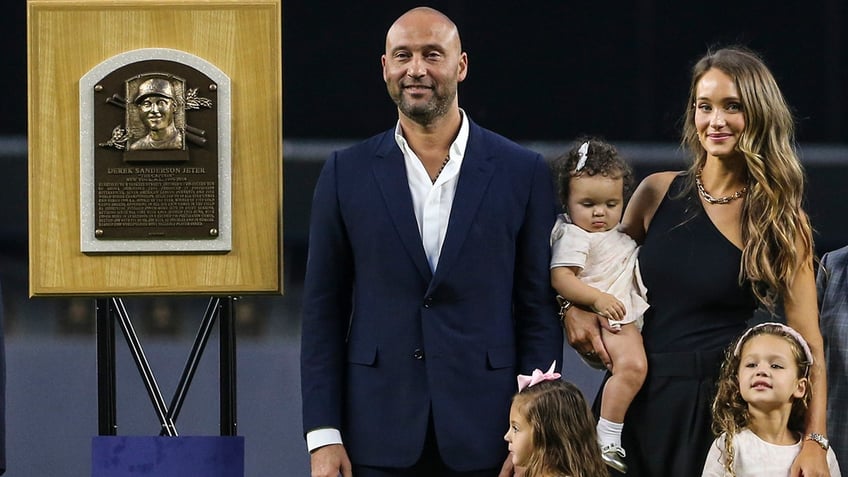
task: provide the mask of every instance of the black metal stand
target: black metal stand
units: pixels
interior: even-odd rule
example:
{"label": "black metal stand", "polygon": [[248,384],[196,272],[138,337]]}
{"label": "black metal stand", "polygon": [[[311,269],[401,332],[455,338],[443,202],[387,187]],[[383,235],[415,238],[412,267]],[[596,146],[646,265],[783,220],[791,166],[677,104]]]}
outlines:
{"label": "black metal stand", "polygon": [[97,359],[98,405],[98,433],[102,436],[117,435],[116,413],[116,392],[114,320],[112,320],[112,312],[109,307],[109,301],[104,299],[97,299],[95,303],[96,315]]}
{"label": "black metal stand", "polygon": [[219,318],[220,374],[220,435],[225,436],[237,436],[236,389],[236,363],[234,305],[236,297],[212,297],[209,302],[176,390],[169,405],[165,402],[121,298],[96,298],[98,405],[99,436],[117,435],[115,348],[115,320],[119,323],[161,426],[160,436],[179,436],[175,424],[209,337],[216,318]]}

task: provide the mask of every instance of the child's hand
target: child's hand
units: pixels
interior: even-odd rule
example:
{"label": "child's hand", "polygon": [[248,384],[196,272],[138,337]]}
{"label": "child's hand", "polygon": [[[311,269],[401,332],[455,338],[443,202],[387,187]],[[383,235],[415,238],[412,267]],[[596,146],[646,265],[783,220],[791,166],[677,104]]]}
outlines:
{"label": "child's hand", "polygon": [[611,320],[622,320],[626,315],[626,309],[623,303],[618,300],[615,296],[607,293],[601,293],[592,305],[592,307],[598,314],[602,315]]}

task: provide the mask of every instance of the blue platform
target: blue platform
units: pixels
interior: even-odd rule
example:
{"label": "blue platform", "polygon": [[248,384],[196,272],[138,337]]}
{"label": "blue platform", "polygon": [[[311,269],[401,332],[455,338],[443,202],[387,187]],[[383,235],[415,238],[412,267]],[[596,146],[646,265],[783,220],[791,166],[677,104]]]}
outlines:
{"label": "blue platform", "polygon": [[183,477],[188,475],[210,477],[244,477],[244,436],[199,436],[177,437],[142,436],[97,436],[92,439],[92,477],[132,477],[145,476],[168,477]]}

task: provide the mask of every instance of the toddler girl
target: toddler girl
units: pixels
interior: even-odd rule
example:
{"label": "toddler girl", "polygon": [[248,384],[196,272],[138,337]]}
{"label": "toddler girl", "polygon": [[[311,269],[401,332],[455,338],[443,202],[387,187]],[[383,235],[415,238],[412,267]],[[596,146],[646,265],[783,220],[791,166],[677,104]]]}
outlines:
{"label": "toddler girl", "polygon": [[[791,327],[778,323],[763,323],[748,329],[729,350],[722,367],[716,397],[712,406],[714,431],[718,436],[711,447],[701,477],[729,477],[788,476],[793,462],[801,449],[803,430],[812,387],[809,381],[809,372],[813,359],[810,349],[803,337]],[[812,439],[827,449],[827,459],[831,477],[842,477],[834,453],[823,436],[811,433],[803,439]]]}
{"label": "toddler girl", "polygon": [[[558,160],[557,177],[561,202],[566,213],[559,216],[551,235],[552,256],[551,278],[562,305],[561,317],[571,303],[588,307],[608,319],[615,333],[602,328],[602,339],[612,362],[611,375],[604,385],[597,431],[604,461],[618,472],[626,473],[627,467],[623,460],[626,454],[621,445],[621,434],[626,411],[644,381],[647,370],[647,361],[641,338],[642,315],[648,307],[645,288],[639,276],[637,260],[638,245],[618,227],[625,205],[632,191],[634,182],[632,170],[611,145],[595,139],[588,139]],[[604,369],[596,356],[590,353],[581,357],[591,366]]]}
{"label": "toddler girl", "polygon": [[537,368],[531,376],[518,375],[518,392],[514,395],[510,411],[510,424],[504,439],[508,442],[513,464],[517,467],[525,468],[524,477],[607,477],[607,472],[601,458],[596,439],[591,412],[580,390],[573,384],[560,379],[561,375],[554,372],[555,362],[545,374]]}

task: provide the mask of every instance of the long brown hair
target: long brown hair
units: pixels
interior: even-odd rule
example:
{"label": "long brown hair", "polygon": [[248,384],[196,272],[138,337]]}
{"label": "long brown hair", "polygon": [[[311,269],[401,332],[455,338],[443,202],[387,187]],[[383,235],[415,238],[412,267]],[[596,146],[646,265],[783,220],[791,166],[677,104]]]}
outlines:
{"label": "long brown hair", "polygon": [[531,426],[533,448],[528,460],[525,477],[535,477],[553,475],[566,475],[570,477],[608,477],[608,472],[600,454],[593,416],[581,391],[572,383],[560,380],[541,382],[526,388],[514,396],[513,402]]}
{"label": "long brown hair", "polygon": [[[800,263],[807,262],[812,266],[813,252],[812,230],[808,218],[801,208],[804,195],[805,175],[794,149],[794,120],[787,104],[772,74],[758,55],[742,47],[731,47],[709,52],[693,66],[689,97],[684,120],[682,145],[690,151],[694,159],[688,174],[689,190],[694,190],[694,177],[706,161],[706,152],[700,143],[694,121],[698,83],[703,75],[713,67],[733,78],[739,92],[745,119],[745,126],[737,147],[744,158],[748,176],[748,191],[742,211],[742,238],[744,243],[739,282],[752,281],[754,294],[760,302],[773,312],[778,297],[789,296],[793,278]],[[795,247],[799,240],[803,247]]]}

